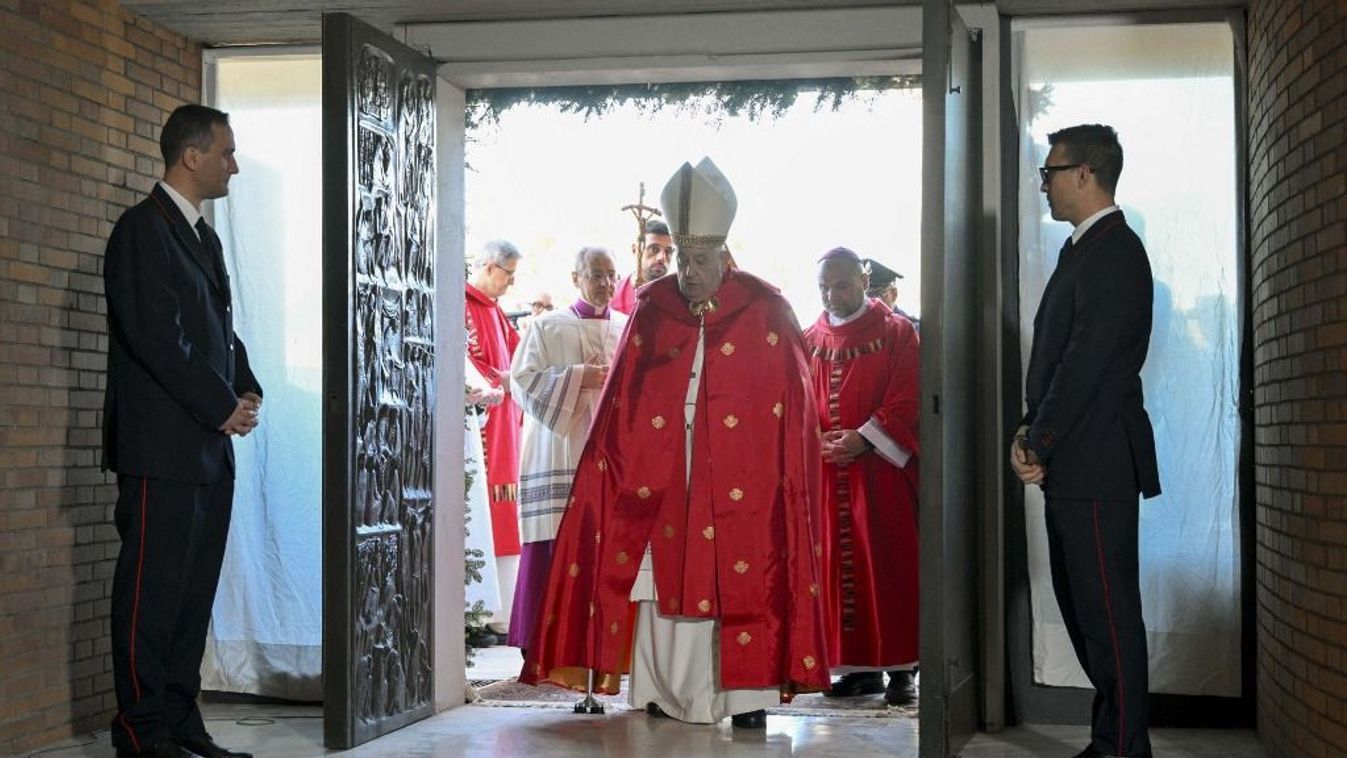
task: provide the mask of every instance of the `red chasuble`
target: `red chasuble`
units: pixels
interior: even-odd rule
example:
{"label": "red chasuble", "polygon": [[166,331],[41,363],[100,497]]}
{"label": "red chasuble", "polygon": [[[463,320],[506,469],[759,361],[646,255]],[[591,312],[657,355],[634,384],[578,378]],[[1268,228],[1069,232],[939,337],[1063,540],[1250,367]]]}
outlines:
{"label": "red chasuble", "polygon": [[918,536],[917,531],[919,379],[919,340],[910,321],[892,313],[881,301],[871,300],[867,310],[856,320],[834,328],[825,313],[804,334],[810,352],[813,387],[823,429],[858,429],[872,418],[890,439],[912,454],[905,468],[899,468],[871,450],[844,468],[823,463],[824,561],[830,662],[835,666],[884,667],[910,664],[918,660]]}
{"label": "red chasuble", "polygon": [[748,274],[732,270],[715,296],[719,307],[705,315],[705,356],[695,421],[690,483],[686,471],[684,407],[697,342],[699,319],[692,315],[672,275],[642,287],[606,384],[557,537],[547,591],[520,681],[545,682],[584,689],[586,668],[596,669],[596,690],[614,694],[632,643],[629,595],[648,542],[651,546],[655,582],[661,613],[693,619],[719,619],[719,685],[725,689],[781,687],[784,694],[826,688],[829,683],[817,567],[822,548],[818,509],[819,431],[802,338],[790,308],[774,287]]}
{"label": "red chasuble", "polygon": [[[502,403],[487,409],[487,421],[482,432],[495,553],[496,557],[520,555],[521,549],[516,499],[518,490],[522,412],[510,393]],[[519,336],[495,301],[470,284],[466,284],[466,300],[467,355],[480,373],[496,388],[507,382],[513,354],[519,342]]]}

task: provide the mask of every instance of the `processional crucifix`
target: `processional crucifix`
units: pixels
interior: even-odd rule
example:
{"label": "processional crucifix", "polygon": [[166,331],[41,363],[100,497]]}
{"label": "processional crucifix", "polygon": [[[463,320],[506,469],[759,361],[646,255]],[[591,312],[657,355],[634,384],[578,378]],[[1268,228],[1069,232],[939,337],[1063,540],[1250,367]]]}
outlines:
{"label": "processional crucifix", "polygon": [[634,249],[636,257],[635,273],[633,277],[633,285],[638,287],[645,283],[641,263],[644,246],[645,224],[653,217],[662,215],[659,209],[644,205],[645,186],[643,182],[639,182],[638,203],[623,206],[621,211],[631,211],[635,219],[637,227],[636,242]]}

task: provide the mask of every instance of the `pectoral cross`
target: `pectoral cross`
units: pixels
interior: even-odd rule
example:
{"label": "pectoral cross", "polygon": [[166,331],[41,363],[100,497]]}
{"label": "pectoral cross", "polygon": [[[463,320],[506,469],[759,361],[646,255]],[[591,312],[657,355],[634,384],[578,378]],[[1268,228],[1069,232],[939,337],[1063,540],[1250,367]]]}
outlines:
{"label": "pectoral cross", "polygon": [[637,285],[644,283],[641,265],[641,259],[644,247],[645,225],[648,220],[656,216],[662,215],[659,209],[645,205],[644,200],[645,191],[644,182],[639,182],[638,203],[622,206],[621,211],[631,211],[636,221],[637,228],[636,243],[634,248],[636,257],[635,275],[633,279]]}

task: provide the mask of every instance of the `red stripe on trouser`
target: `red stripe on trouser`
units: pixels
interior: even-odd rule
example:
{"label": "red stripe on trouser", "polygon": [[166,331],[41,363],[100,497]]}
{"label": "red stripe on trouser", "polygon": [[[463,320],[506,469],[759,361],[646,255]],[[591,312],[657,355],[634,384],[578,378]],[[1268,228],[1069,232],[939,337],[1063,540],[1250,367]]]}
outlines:
{"label": "red stripe on trouser", "polygon": [[145,549],[145,539],[147,508],[147,480],[142,479],[141,521],[136,581],[133,604],[132,626],[130,632],[130,650],[129,654],[131,678],[137,701],[141,698],[141,693],[135,661],[136,637],[138,622],[138,613],[142,580]]}
{"label": "red stripe on trouser", "polygon": [[1093,515],[1097,557],[1112,641],[1115,660],[1115,674],[1117,682],[1118,712],[1118,731],[1116,755],[1123,755],[1123,746],[1125,719],[1124,685],[1121,667],[1121,657],[1111,603],[1111,596],[1105,572],[1105,566],[1099,520],[1099,502],[1093,501]]}
{"label": "red stripe on trouser", "polygon": [[124,712],[118,715],[123,727],[131,740],[134,748],[138,753],[141,749],[141,745],[134,731],[125,717]]}

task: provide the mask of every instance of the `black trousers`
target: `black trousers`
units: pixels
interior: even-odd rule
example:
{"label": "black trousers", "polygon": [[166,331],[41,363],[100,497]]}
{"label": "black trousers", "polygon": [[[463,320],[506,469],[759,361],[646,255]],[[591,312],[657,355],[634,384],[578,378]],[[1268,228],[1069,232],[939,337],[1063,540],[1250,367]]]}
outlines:
{"label": "black trousers", "polygon": [[1092,719],[1092,748],[1106,755],[1140,757],[1152,754],[1148,736],[1148,654],[1139,587],[1138,548],[1139,502],[1073,500],[1047,497],[1046,522],[1053,589],[1077,657],[1095,689]]}
{"label": "black trousers", "polygon": [[114,681],[119,711],[112,723],[112,743],[119,748],[138,750],[153,744],[207,734],[196,700],[200,689],[200,668],[230,522],[234,484],[231,470],[214,483],[204,485],[121,475],[115,518],[122,543],[113,579],[110,616]]}

